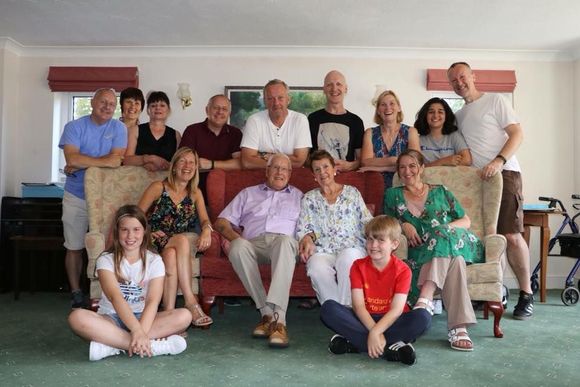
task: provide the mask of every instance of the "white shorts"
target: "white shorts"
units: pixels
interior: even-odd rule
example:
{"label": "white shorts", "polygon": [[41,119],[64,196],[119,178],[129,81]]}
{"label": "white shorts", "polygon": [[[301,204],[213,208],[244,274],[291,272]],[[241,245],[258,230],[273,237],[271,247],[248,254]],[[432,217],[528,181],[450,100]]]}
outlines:
{"label": "white shorts", "polygon": [[85,200],[79,198],[66,191],[65,190],[62,203],[63,207],[62,223],[63,221],[64,247],[69,250],[82,250],[85,246],[85,238],[88,228],[88,215]]}

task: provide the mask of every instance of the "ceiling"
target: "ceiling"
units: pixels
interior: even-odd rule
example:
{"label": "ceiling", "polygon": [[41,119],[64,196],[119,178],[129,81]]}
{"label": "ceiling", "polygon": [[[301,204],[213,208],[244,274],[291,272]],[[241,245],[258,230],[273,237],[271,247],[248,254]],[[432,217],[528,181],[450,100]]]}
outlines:
{"label": "ceiling", "polygon": [[25,47],[103,47],[135,46],[152,47],[204,46],[343,47],[434,49],[467,49],[572,53],[580,52],[580,1],[574,0],[403,0],[206,0],[4,0],[0,0],[0,37],[8,38]]}

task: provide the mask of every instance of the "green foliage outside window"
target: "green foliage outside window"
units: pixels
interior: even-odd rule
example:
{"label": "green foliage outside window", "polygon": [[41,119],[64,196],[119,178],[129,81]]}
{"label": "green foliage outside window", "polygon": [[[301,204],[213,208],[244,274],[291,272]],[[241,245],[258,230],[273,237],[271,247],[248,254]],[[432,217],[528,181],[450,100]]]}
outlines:
{"label": "green foliage outside window", "polygon": [[[73,115],[72,119],[74,120],[79,118],[83,116],[91,114],[92,109],[90,103],[92,97],[88,96],[73,96]],[[117,104],[113,118],[118,119],[121,115],[120,105],[119,101],[119,97],[117,97]]]}
{"label": "green foliage outside window", "polygon": [[[230,119],[230,124],[239,128],[243,128],[248,117],[257,112],[265,109],[262,96],[262,92],[259,87],[254,90],[246,89],[241,88],[237,90],[232,88],[228,92],[232,105],[232,109]],[[324,108],[326,101],[323,92],[319,89],[313,90],[302,90],[290,91],[291,101],[289,108],[290,109],[307,115],[317,110]]]}

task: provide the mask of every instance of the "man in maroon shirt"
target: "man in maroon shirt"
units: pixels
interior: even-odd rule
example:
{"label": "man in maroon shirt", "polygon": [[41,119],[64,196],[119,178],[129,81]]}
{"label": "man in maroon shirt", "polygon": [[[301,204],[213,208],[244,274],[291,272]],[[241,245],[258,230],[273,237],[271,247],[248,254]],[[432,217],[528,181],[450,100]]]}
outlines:
{"label": "man in maroon shirt", "polygon": [[240,156],[240,144],[242,137],[241,130],[231,125],[227,124],[231,111],[231,104],[228,98],[224,95],[219,94],[210,98],[206,107],[207,118],[202,122],[196,123],[188,126],[183,133],[179,147],[188,146],[198,153],[200,166],[200,187],[205,198],[205,185],[208,171],[217,168],[226,170],[241,169]]}

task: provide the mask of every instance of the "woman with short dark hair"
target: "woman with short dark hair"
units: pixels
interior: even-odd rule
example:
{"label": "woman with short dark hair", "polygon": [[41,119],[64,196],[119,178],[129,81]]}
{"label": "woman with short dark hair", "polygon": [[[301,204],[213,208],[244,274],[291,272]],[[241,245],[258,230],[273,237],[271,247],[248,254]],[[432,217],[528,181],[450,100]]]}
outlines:
{"label": "woman with short dark hair", "polygon": [[124,163],[126,165],[141,165],[150,171],[167,170],[170,162],[181,140],[181,133],[166,125],[167,119],[171,111],[169,99],[165,93],[161,91],[152,91],[147,98],[147,112],[150,118],[150,121],[133,128],[128,128],[128,140]]}

